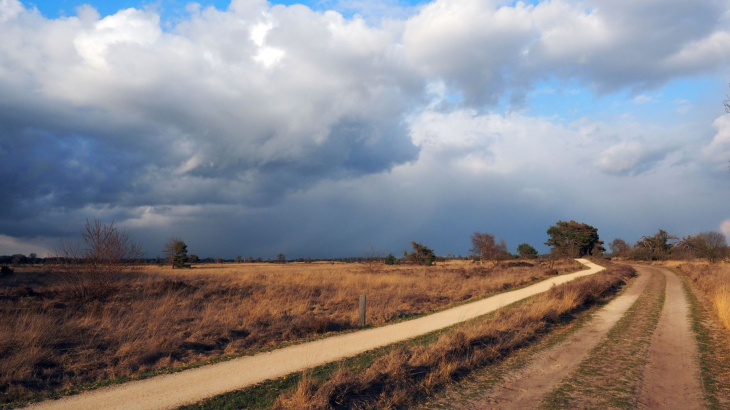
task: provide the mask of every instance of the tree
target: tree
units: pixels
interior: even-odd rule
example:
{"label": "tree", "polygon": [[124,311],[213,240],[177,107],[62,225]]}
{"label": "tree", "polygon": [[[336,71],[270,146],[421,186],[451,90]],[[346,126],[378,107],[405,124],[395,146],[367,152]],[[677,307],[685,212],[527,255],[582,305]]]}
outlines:
{"label": "tree", "polygon": [[28,259],[25,255],[21,254],[16,254],[12,255],[12,264],[18,266],[16,265],[24,264],[28,263]]}
{"label": "tree", "polygon": [[617,257],[625,256],[629,253],[630,247],[623,239],[619,238],[615,238],[609,245],[611,252],[614,257],[619,256]]}
{"label": "tree", "polygon": [[564,257],[573,258],[594,254],[594,247],[598,251],[603,252],[603,243],[599,238],[596,228],[589,225],[571,220],[570,222],[559,221],[548,229],[547,233],[549,238],[545,244],[552,247],[556,255]]}
{"label": "tree", "polygon": [[73,242],[69,239],[61,241],[54,258],[56,263],[53,267],[53,271],[62,275],[68,283],[72,286],[79,297],[99,296],[107,291],[112,281],[121,274],[136,272],[140,267],[139,262],[144,256],[140,245],[136,243],[126,230],[121,231],[116,228],[113,221],[108,226],[94,217],[93,221],[87,220],[79,242]]}
{"label": "tree", "polygon": [[666,259],[670,254],[678,238],[672,235],[670,235],[665,231],[660,229],[657,233],[652,236],[643,236],[634,246],[632,250],[633,258],[641,260],[659,260]]}
{"label": "tree", "polygon": [[162,252],[166,257],[167,261],[172,265],[172,269],[179,268],[184,268],[190,266],[185,264],[188,261],[187,246],[181,238],[173,237],[168,240],[165,244]]}
{"label": "tree", "polygon": [[236,263],[241,263],[242,260],[242,256],[241,255],[237,255],[235,258]]}
{"label": "tree", "polygon": [[533,259],[537,258],[538,254],[537,250],[533,247],[526,243],[524,243],[519,245],[518,244],[517,251],[520,256],[521,257],[525,259]]}
{"label": "tree", "polygon": [[196,255],[195,254],[191,254],[190,256],[189,254],[188,261],[190,263],[198,263],[200,262],[200,258]]}
{"label": "tree", "polygon": [[479,256],[481,264],[486,260],[492,261],[496,264],[502,260],[508,259],[510,255],[507,249],[506,242],[502,239],[498,244],[496,241],[494,235],[486,233],[475,232],[471,237],[472,247],[471,252],[475,255]]}
{"label": "tree", "polygon": [[286,262],[286,258],[284,254],[283,253],[279,253],[277,256],[277,263],[280,263],[285,264]]}
{"label": "tree", "polygon": [[394,253],[390,253],[385,257],[384,264],[387,265],[394,265],[396,264],[398,260],[397,259],[393,254]]}
{"label": "tree", "polygon": [[364,262],[365,270],[369,273],[377,273],[379,270],[381,261],[383,258],[383,252],[381,251],[375,246],[370,241],[368,247],[363,251],[364,257],[365,255]]}
{"label": "tree", "polygon": [[412,263],[419,265],[431,266],[435,260],[435,254],[433,250],[422,244],[412,241],[411,244],[413,249],[413,253],[405,253],[406,260]]}
{"label": "tree", "polygon": [[724,259],[727,257],[727,244],[725,235],[719,232],[709,231],[707,232],[703,232],[696,236],[695,247],[695,252],[698,257],[705,258],[712,264]]}

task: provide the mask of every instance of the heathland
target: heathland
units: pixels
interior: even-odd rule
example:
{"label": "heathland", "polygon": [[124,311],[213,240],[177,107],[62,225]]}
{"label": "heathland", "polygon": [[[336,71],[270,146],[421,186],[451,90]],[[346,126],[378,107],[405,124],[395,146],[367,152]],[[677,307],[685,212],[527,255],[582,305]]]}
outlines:
{"label": "heathland", "polygon": [[203,363],[223,357],[245,354],[338,332],[353,330],[358,327],[357,301],[360,294],[368,295],[367,325],[376,326],[422,314],[527,284],[554,274],[581,269],[575,261],[557,262],[551,271],[548,262],[528,261],[510,261],[495,265],[453,260],[430,267],[408,265],[380,266],[375,274],[364,264],[327,263],[249,264],[219,264],[199,265],[189,269],[149,266],[137,272],[108,280],[101,291],[84,298],[61,276],[44,271],[41,266],[27,266],[2,279],[0,297],[0,391],[5,404],[85,385],[90,385]]}

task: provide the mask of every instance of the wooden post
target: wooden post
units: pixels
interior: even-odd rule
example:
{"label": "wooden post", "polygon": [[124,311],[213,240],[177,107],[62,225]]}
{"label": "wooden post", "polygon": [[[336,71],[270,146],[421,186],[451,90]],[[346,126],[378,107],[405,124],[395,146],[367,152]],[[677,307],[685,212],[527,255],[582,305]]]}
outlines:
{"label": "wooden post", "polygon": [[366,295],[360,295],[359,300],[359,323],[360,327],[364,327],[366,323],[365,317],[366,313]]}

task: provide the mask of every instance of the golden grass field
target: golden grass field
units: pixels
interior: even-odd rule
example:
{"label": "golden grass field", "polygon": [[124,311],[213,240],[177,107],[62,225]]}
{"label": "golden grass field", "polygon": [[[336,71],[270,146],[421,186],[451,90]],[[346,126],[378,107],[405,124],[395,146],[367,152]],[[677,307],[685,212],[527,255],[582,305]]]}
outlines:
{"label": "golden grass field", "polygon": [[[511,261],[494,268],[463,261],[453,261],[426,268],[418,266],[379,266],[374,274],[361,264],[324,263],[275,265],[271,264],[214,264],[173,271],[168,267],[145,266],[141,272],[108,281],[106,291],[93,298],[80,299],[58,275],[23,269],[0,281],[0,384],[1,404],[74,386],[208,361],[224,355],[236,355],[356,328],[358,295],[368,295],[368,325],[380,325],[523,285],[550,275],[546,263]],[[561,274],[582,268],[576,261],[563,261],[554,266]]]}

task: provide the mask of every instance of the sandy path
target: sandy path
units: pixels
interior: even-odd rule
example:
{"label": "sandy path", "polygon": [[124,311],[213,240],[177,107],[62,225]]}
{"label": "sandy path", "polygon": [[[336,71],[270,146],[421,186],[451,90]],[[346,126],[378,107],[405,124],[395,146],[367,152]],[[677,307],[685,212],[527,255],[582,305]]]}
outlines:
{"label": "sandy path", "polygon": [[704,407],[702,388],[700,384],[697,345],[690,326],[689,309],[681,281],[676,274],[666,269],[644,267],[638,269],[659,271],[666,276],[666,296],[664,306],[652,339],[639,397],[640,408],[700,409]]}
{"label": "sandy path", "polygon": [[652,273],[641,272],[639,278],[631,284],[623,294],[612,301],[594,315],[592,319],[564,341],[542,353],[526,367],[507,375],[482,396],[472,400],[468,403],[453,407],[457,409],[522,409],[535,407],[541,400],[543,396],[551,391],[580,364],[616,323],[636,301],[648,284]]}
{"label": "sandy path", "polygon": [[237,389],[358,354],[370,350],[429,333],[489,313],[507,305],[548,290],[553,286],[596,273],[605,269],[584,259],[577,260],[591,269],[554,277],[524,288],[500,294],[478,301],[408,321],[333,337],[280,349],[271,352],[254,355],[180,372],[108,387],[53,401],[42,402],[28,407],[34,409],[74,410],[123,409],[149,410],[173,408]]}

